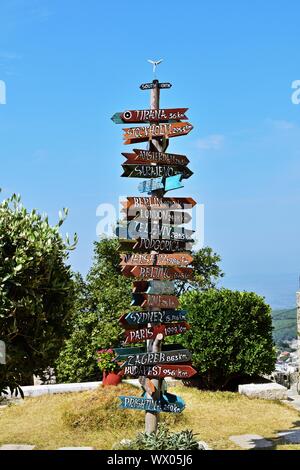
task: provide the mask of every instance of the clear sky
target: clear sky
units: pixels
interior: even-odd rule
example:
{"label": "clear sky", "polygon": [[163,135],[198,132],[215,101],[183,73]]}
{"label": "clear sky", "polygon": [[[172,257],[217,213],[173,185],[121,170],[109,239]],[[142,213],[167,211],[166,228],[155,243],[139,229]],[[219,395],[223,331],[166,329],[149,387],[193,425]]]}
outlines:
{"label": "clear sky", "polygon": [[121,178],[121,152],[131,148],[122,144],[122,126],[113,124],[110,118],[116,111],[148,108],[149,92],[139,90],[140,83],[152,80],[152,71],[147,58],[164,59],[158,70],[158,79],[172,82],[173,88],[162,92],[161,107],[189,107],[188,116],[195,128],[187,137],[172,139],[168,150],[188,155],[194,175],[176,195],[191,196],[205,206],[205,243],[220,253],[229,284],[234,287],[230,279],[239,278],[236,287],[243,288],[242,278],[289,275],[296,287],[300,264],[300,221],[299,214],[300,192],[300,107],[291,102],[292,82],[300,78],[299,57],[299,29],[300,1],[216,0],[159,2],[78,0],[0,0],[0,79],[6,82],[7,104],[0,106],[0,186],[5,198],[13,192],[21,193],[25,206],[48,213],[52,222],[57,220],[59,208],[69,207],[69,216],[63,230],[79,234],[79,246],[71,256],[73,268],[85,274],[90,266],[97,225],[96,208],[101,203],[117,203],[119,194],[135,195],[139,180]]}

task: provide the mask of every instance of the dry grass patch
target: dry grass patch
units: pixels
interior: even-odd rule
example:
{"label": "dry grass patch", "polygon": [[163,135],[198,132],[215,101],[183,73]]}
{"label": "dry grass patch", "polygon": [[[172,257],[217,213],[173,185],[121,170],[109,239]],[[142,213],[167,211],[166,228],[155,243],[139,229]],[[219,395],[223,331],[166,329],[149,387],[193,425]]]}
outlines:
{"label": "dry grass patch", "polygon": [[[49,395],[25,399],[23,403],[8,407],[0,411],[0,444],[11,443],[24,443],[36,445],[36,449],[53,449],[66,446],[91,446],[97,449],[111,449],[114,444],[124,438],[131,438],[144,429],[144,412],[119,409],[119,395],[140,395],[140,390],[128,384],[122,384],[117,387],[107,387],[89,392]],[[168,424],[173,431],[191,429],[199,435],[199,439],[204,440],[215,449],[238,449],[229,439],[229,435],[244,434],[259,434],[268,439],[274,439],[278,432],[300,427],[300,414],[292,408],[277,402],[247,398],[236,393],[213,392],[203,392],[179,385],[170,389],[170,393],[175,393],[182,397],[186,403],[186,408],[183,414],[177,415],[161,412],[161,419]],[[278,441],[277,449],[300,449],[300,445],[285,445]]]}

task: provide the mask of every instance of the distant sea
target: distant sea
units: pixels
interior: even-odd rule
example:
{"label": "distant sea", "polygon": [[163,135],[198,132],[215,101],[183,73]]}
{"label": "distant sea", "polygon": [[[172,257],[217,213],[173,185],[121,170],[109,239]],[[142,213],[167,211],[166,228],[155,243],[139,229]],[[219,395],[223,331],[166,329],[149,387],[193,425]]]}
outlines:
{"label": "distant sea", "polygon": [[299,285],[299,274],[295,273],[281,274],[258,274],[236,275],[226,275],[218,285],[224,287],[234,290],[248,291],[252,291],[264,297],[266,301],[271,307],[273,310],[278,309],[283,309],[294,308],[296,305],[296,291],[300,290]]}

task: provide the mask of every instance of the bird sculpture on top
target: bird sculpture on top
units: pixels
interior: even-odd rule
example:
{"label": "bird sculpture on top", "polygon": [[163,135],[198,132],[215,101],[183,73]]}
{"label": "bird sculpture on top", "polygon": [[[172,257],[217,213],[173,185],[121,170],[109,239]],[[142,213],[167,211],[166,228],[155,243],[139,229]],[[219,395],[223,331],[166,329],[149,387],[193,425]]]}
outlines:
{"label": "bird sculpture on top", "polygon": [[148,59],[148,62],[152,64],[153,65],[153,69],[154,77],[156,72],[156,67],[164,60],[162,59],[158,60],[154,60]]}

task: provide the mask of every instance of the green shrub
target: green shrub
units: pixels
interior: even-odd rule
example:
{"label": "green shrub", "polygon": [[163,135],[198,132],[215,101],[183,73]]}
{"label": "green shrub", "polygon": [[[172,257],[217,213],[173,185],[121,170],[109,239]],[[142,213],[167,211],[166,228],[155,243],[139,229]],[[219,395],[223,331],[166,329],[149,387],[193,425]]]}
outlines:
{"label": "green shrub", "polygon": [[0,389],[6,386],[18,391],[18,384],[25,385],[31,383],[33,374],[41,375],[46,367],[53,365],[68,330],[68,320],[73,305],[74,287],[71,269],[66,263],[68,251],[76,245],[70,246],[62,238],[59,232],[59,228],[67,214],[66,209],[57,225],[51,226],[46,217],[39,214],[33,209],[30,213],[21,205],[19,196],[14,195],[0,204],[0,339],[6,343],[6,365],[0,365]]}
{"label": "green shrub", "polygon": [[270,374],[273,370],[275,362],[275,350],[272,338],[272,327],[271,310],[262,297],[250,292],[242,292],[225,289],[218,290],[212,289],[202,292],[196,290],[185,293],[181,298],[181,307],[188,311],[187,319],[192,328],[180,340],[193,353],[192,362],[198,371],[201,378],[201,387],[209,389],[225,389],[229,381],[244,375]]}
{"label": "green shrub", "polygon": [[119,445],[124,449],[133,450],[198,450],[198,443],[195,436],[191,430],[186,430],[178,432],[170,432],[165,424],[159,424],[157,432],[148,433],[139,433],[135,439],[123,445]]}

